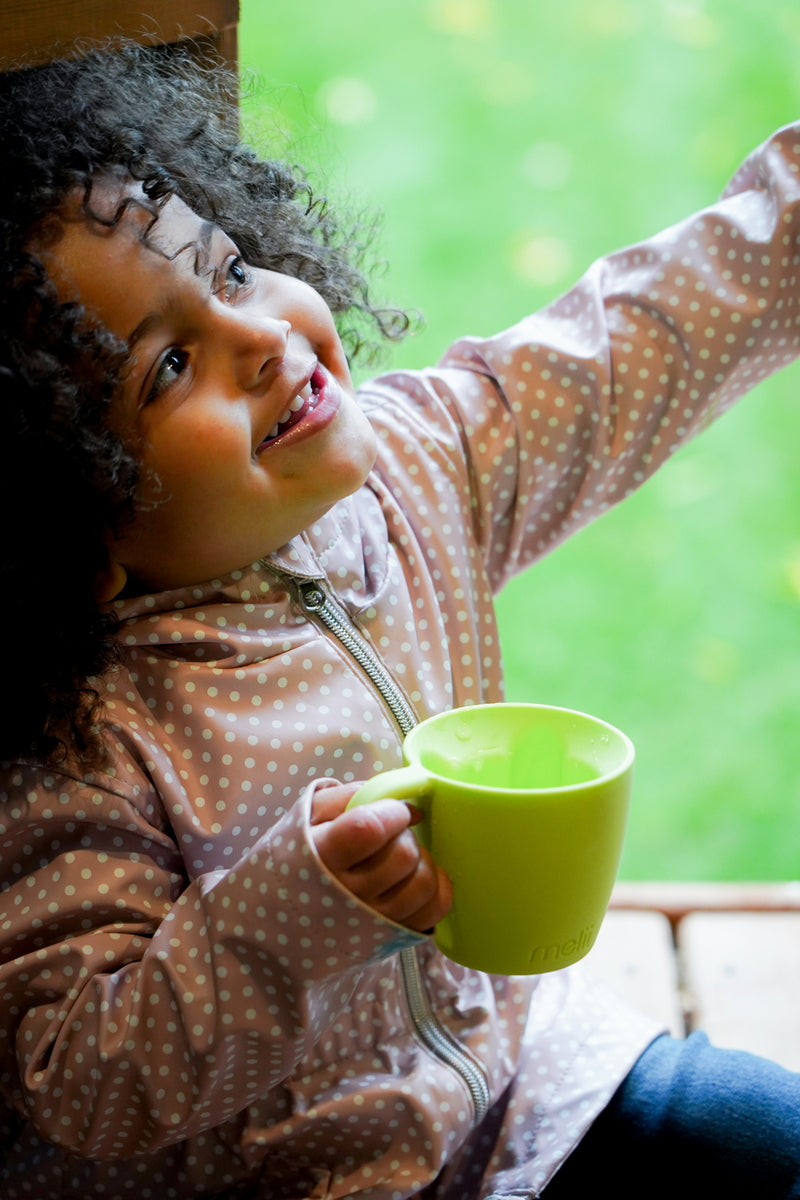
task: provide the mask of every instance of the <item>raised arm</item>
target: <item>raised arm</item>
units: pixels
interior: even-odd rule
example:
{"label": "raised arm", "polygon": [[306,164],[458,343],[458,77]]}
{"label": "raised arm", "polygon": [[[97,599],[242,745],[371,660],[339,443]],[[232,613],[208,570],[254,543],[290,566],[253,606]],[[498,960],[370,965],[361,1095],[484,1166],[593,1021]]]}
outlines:
{"label": "raised arm", "polygon": [[[473,524],[495,587],[634,490],[686,441],[767,376],[794,360],[800,351],[798,242],[800,231],[800,126],[780,130],[745,162],[718,203],[649,240],[597,261],[576,285],[547,308],[493,338],[459,340],[431,372],[388,375],[377,386],[376,420],[392,419],[392,399],[401,390],[410,396],[429,452],[419,472],[436,478],[446,446],[463,449],[461,490],[469,493]],[[450,485],[455,457],[449,456]]]}

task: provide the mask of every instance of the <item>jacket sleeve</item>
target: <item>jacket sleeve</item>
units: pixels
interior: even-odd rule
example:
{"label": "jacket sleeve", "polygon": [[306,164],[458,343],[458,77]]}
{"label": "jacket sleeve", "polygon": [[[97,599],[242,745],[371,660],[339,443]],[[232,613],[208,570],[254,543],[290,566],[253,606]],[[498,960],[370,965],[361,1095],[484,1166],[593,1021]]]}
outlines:
{"label": "jacket sleeve", "polygon": [[469,499],[471,522],[495,591],[513,574],[639,487],[673,452],[759,382],[794,359],[800,350],[798,319],[800,208],[800,125],[782,129],[750,156],[734,177],[720,202],[645,242],[597,261],[569,293],[495,338],[464,338],[452,347],[435,370],[380,380],[377,413],[403,390],[412,403],[411,422],[420,422],[419,439],[433,449],[421,470],[435,474],[442,443],[450,443]]}
{"label": "jacket sleeve", "polygon": [[311,789],[231,868],[187,881],[177,846],[153,814],[146,820],[146,788],[142,786],[135,804],[107,788],[21,768],[14,775],[10,792],[0,796],[0,851],[4,892],[0,993],[7,1018],[0,1027],[0,1078],[4,1092],[26,1113],[44,1138],[83,1156],[106,1159],[151,1152],[219,1124],[285,1080],[347,1005],[365,966],[421,939],[370,912],[327,874],[308,838]]}

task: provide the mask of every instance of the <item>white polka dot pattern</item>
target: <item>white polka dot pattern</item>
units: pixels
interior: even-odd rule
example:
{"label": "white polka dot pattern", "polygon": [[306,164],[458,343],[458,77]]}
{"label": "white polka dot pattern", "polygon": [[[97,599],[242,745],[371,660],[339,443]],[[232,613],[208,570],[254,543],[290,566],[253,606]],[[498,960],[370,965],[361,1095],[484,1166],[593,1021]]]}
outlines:
{"label": "white polka dot pattern", "polygon": [[[125,665],[102,683],[111,765],[93,778],[20,764],[5,773],[0,811],[0,864],[3,873],[0,1079],[14,1106],[2,1118],[11,1147],[0,1175],[3,1196],[183,1198],[216,1195],[403,1200],[438,1178],[437,1200],[535,1195],[582,1134],[654,1031],[654,1026],[623,1011],[577,969],[533,980],[490,979],[447,963],[429,943],[377,917],[330,878],[311,847],[307,821],[313,791],[330,779],[355,780],[400,762],[400,735],[385,703],[345,649],[301,609],[287,576],[324,580],[422,717],[449,706],[498,699],[503,690],[491,596],[506,579],[638,486],[671,453],[742,393],[798,355],[798,130],[779,134],[743,167],[724,202],[652,240],[602,261],[553,306],[494,339],[460,341],[434,371],[389,374],[362,389],[381,441],[378,468],[366,489],[338,505],[279,554],[215,582],[120,604]],[[396,951],[417,944],[434,1015],[485,1069],[493,1098],[506,1097],[476,1130],[464,1082],[423,1047],[411,1023]]]}

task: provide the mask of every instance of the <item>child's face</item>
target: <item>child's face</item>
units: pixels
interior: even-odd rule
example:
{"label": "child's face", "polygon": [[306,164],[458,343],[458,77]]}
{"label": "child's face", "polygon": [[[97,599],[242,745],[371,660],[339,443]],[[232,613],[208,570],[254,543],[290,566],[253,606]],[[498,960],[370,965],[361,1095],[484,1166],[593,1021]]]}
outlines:
{"label": "child's face", "polygon": [[[134,580],[152,590],[199,582],[245,565],[277,549],[363,483],[375,457],[375,435],[357,405],[346,359],[327,305],[312,288],[294,278],[244,265],[230,239],[174,197],[166,204],[148,237],[160,254],[141,242],[150,215],[134,206],[111,231],[80,216],[65,223],[63,236],[44,258],[63,298],[78,297],[105,325],[134,348],[134,359],[118,409],[120,425],[140,435],[143,463],[159,480],[132,526],[110,548],[112,560],[121,563]],[[120,198],[135,191],[107,183],[93,193],[92,204],[113,212]]]}

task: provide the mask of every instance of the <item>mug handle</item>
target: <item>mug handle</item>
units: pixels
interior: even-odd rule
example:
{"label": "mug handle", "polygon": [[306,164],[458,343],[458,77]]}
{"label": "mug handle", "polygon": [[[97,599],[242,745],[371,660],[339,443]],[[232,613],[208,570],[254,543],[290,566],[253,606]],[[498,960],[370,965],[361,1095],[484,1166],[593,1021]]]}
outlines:
{"label": "mug handle", "polygon": [[425,770],[418,762],[379,774],[366,781],[354,794],[348,803],[347,809],[366,804],[385,798],[390,798],[410,801],[424,813],[425,820],[418,825],[413,827],[413,831],[422,845],[428,849],[426,827],[431,797],[431,778]]}

